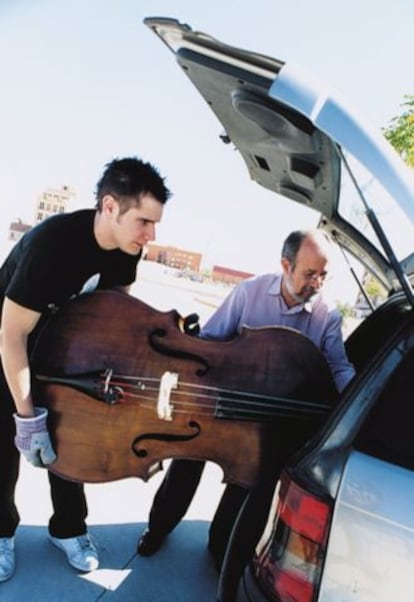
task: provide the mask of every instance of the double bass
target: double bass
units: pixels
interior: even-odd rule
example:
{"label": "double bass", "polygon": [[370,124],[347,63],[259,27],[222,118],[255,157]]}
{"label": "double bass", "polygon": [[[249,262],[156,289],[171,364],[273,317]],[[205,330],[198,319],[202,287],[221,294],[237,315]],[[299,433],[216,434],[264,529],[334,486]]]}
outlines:
{"label": "double bass", "polygon": [[97,291],[78,296],[49,317],[36,334],[30,357],[35,404],[49,408],[49,426],[58,459],[47,468],[60,476],[79,482],[104,482],[135,476],[146,480],[159,469],[162,460],[172,458],[212,460],[222,467],[224,481],[250,487],[256,483],[261,469],[277,453],[293,452],[322,424],[336,397],[335,388],[325,359],[311,341],[296,331],[283,327],[244,328],[241,334],[225,341],[213,341],[185,334],[180,328],[181,317],[177,311],[160,312],[136,298],[117,291]]}

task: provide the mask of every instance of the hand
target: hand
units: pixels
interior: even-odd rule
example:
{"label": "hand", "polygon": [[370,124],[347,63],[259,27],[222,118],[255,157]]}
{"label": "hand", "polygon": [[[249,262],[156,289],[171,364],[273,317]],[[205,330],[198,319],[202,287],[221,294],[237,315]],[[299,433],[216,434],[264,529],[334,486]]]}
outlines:
{"label": "hand", "polygon": [[52,446],[46,424],[48,412],[47,408],[38,407],[34,407],[35,417],[23,418],[14,413],[16,428],[15,444],[17,448],[32,465],[38,467],[44,467],[56,460],[56,455]]}

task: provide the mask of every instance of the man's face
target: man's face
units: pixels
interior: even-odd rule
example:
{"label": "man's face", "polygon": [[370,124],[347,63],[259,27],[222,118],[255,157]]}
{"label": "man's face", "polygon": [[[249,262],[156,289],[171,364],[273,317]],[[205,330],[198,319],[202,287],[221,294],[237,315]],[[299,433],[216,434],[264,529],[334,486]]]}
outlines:
{"label": "man's face", "polygon": [[309,241],[305,239],[302,243],[297,254],[295,266],[286,258],[282,259],[283,276],[282,293],[288,306],[292,306],[309,301],[315,295],[320,291],[328,272],[328,258],[325,252],[316,245],[313,241]]}
{"label": "man's face", "polygon": [[163,204],[150,194],[141,196],[139,206],[133,206],[124,213],[120,213],[120,206],[116,202],[112,218],[112,234],[116,247],[126,253],[133,255],[137,255],[148,242],[155,240],[155,225],[160,222],[163,210]]}

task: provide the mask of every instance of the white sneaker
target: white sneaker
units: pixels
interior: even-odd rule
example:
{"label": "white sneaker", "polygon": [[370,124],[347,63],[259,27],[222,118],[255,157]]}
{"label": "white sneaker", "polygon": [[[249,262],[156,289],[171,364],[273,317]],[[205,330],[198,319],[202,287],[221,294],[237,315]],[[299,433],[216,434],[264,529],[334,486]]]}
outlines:
{"label": "white sneaker", "polygon": [[0,582],[6,581],[13,575],[15,568],[14,536],[9,538],[0,538]]}
{"label": "white sneaker", "polygon": [[89,533],[81,536],[70,538],[58,538],[50,536],[50,540],[53,545],[65,552],[70,565],[81,571],[88,572],[97,569],[99,565],[99,561],[97,549],[91,540]]}

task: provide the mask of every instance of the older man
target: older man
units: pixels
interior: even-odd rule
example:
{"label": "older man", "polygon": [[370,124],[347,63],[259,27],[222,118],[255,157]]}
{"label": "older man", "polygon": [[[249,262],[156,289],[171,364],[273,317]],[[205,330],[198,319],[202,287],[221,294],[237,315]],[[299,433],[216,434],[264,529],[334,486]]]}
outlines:
{"label": "older man", "polygon": [[[265,274],[244,281],[235,288],[204,326],[199,334],[204,338],[225,340],[240,332],[243,327],[283,326],[296,329],[309,338],[323,353],[331,370],[337,388],[340,393],[354,375],[354,369],[347,359],[341,332],[342,318],[337,309],[326,302],[321,295],[321,288],[328,274],[331,243],[324,233],[316,231],[293,231],[284,242],[281,255],[281,274]],[[198,485],[204,466],[204,462],[189,460],[174,460],[155,496],[150,514],[149,527],[143,534],[138,545],[138,554],[148,556],[156,552],[162,544],[166,536],[179,522],[185,514]],[[247,489],[228,484],[221,500],[210,527],[209,536],[209,547],[217,566],[221,566],[231,531],[239,510],[247,494]],[[284,462],[280,461],[277,469],[281,469]]]}

